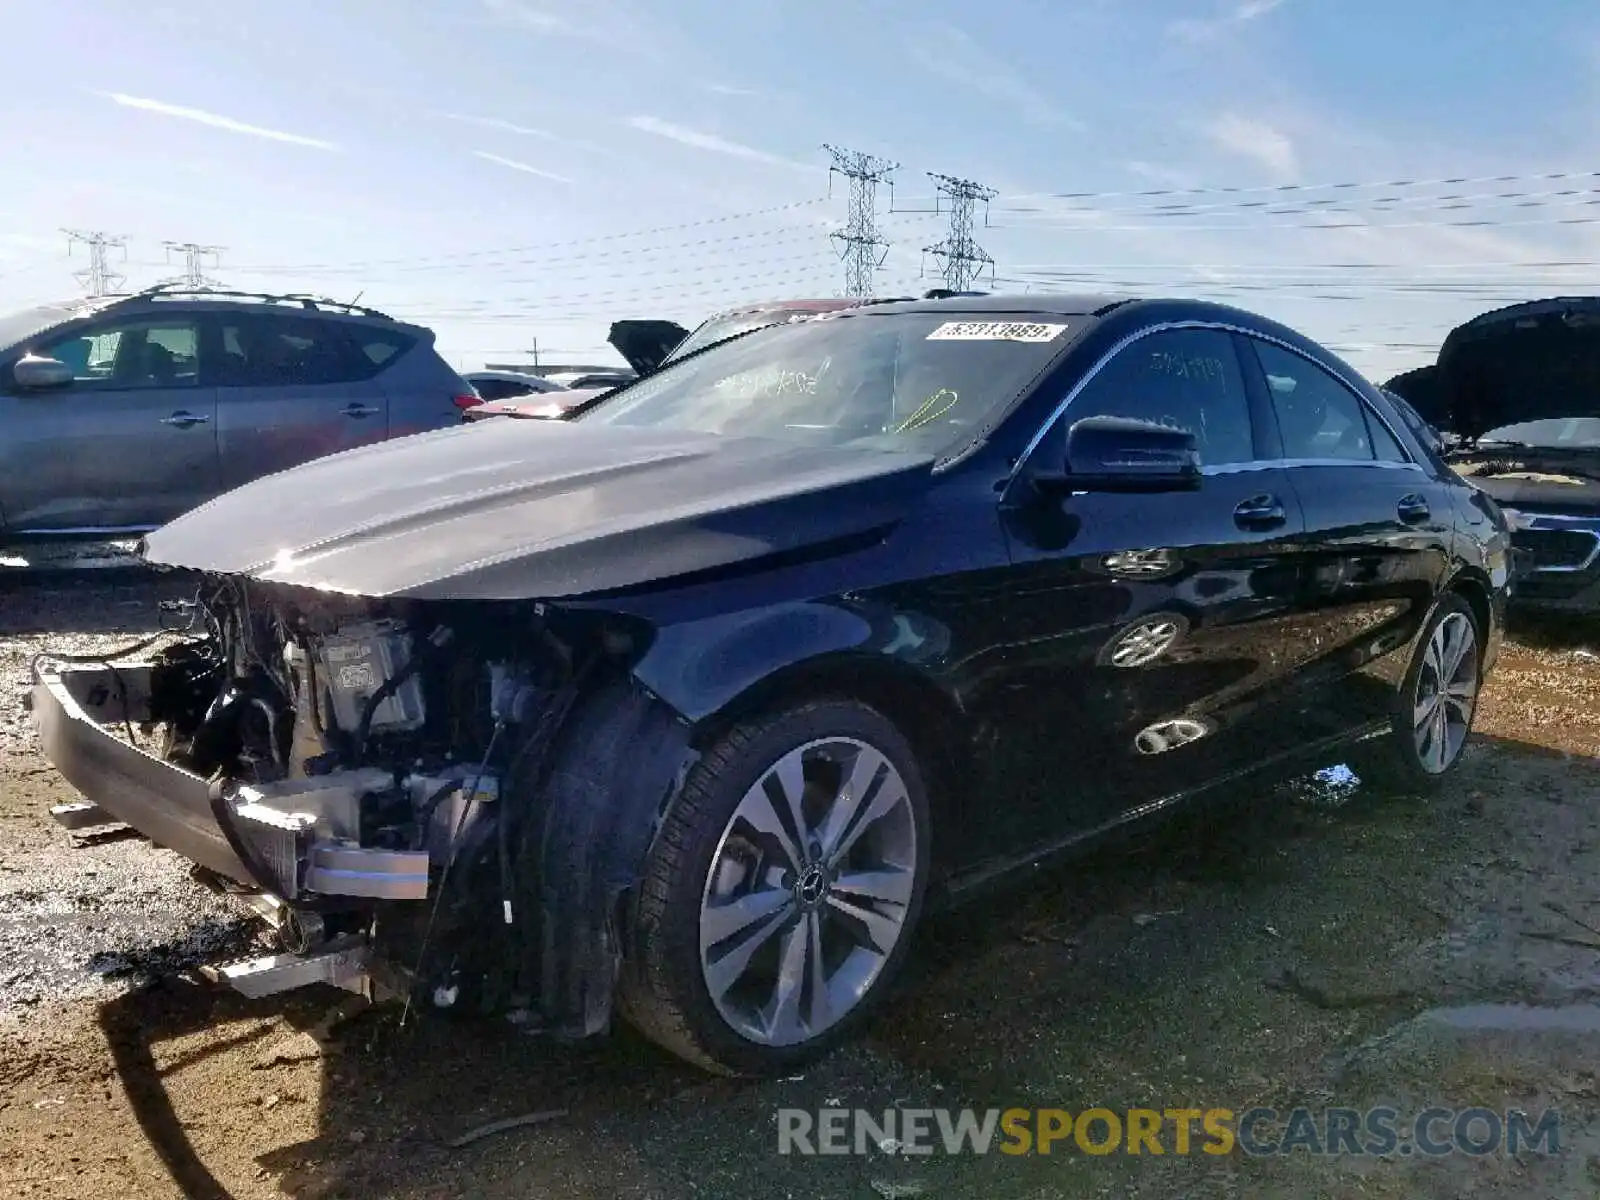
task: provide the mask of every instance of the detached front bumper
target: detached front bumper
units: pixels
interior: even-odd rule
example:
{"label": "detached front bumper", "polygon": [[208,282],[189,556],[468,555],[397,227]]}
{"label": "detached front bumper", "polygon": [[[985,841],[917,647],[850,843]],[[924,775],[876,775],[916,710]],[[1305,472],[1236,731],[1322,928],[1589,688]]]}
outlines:
{"label": "detached front bumper", "polygon": [[262,887],[234,850],[213,814],[210,787],[205,779],[146,752],[112,734],[106,727],[148,720],[151,668],[147,663],[115,667],[92,667],[38,672],[31,694],[33,721],[41,737],[46,757],[75,789],[112,820],[122,822],[157,843],[242,886]]}
{"label": "detached front bumper", "polygon": [[312,816],[285,812],[220,794],[207,780],[118,737],[112,729],[134,727],[149,719],[150,664],[36,670],[29,703],[47,758],[89,803],[62,807],[53,814],[68,828],[120,823],[193,862],[212,886],[236,897],[274,929],[289,952],[208,968],[206,974],[248,995],[261,996],[321,981],[375,998],[398,991],[397,976],[377,962],[362,930],[373,899],[417,900],[429,895],[428,854],[371,850],[321,835]]}

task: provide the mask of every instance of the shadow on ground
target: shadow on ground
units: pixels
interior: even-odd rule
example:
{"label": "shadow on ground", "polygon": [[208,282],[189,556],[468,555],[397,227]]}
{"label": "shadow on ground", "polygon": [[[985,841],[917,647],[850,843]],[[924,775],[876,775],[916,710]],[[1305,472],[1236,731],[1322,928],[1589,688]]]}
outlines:
{"label": "shadow on ground", "polygon": [[[1592,1035],[1514,1029],[1498,1042],[1433,1021],[1435,1011],[1478,1002],[1593,1003],[1600,993],[1600,910],[1592,881],[1600,877],[1599,777],[1593,764],[1483,740],[1442,796],[1426,800],[1336,784],[1282,789],[1186,815],[1159,832],[1095,854],[927,924],[901,993],[865,1039],[792,1079],[758,1082],[707,1079],[624,1031],[608,1041],[564,1047],[521,1036],[503,1025],[431,1017],[401,1028],[393,1011],[367,1012],[325,1031],[338,992],[252,1003],[170,979],[104,1005],[100,1023],[153,1169],[188,1196],[690,1196],[1460,1196],[1593,1197],[1600,1164]],[[1384,1101],[1402,1107],[1561,1107],[1564,1154],[1439,1160],[1182,1155],[1090,1157],[1066,1145],[1049,1157],[857,1155],[798,1159],[777,1154],[777,1109],[934,1107],[1195,1108],[1340,1104],[1360,1108]],[[453,1149],[450,1140],[490,1120],[561,1110],[564,1115]]]}

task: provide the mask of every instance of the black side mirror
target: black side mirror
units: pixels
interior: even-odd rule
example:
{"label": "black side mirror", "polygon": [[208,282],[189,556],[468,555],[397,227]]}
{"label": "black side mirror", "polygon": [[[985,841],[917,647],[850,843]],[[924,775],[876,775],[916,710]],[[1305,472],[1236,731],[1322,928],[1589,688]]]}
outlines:
{"label": "black side mirror", "polygon": [[1108,416],[1081,418],[1068,429],[1062,472],[1040,472],[1035,482],[1051,490],[1147,493],[1198,489],[1202,476],[1197,440],[1192,432],[1148,421]]}

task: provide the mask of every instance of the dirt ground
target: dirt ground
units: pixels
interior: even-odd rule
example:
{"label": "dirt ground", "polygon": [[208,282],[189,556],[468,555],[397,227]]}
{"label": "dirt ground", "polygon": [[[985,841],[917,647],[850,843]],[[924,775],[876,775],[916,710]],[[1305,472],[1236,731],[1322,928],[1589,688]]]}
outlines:
{"label": "dirt ground", "polygon": [[[1184,818],[1157,835],[1070,865],[925,927],[902,992],[865,1039],[793,1079],[756,1083],[707,1079],[627,1034],[578,1047],[548,1044],[500,1025],[365,1012],[329,1028],[342,994],[318,991],[252,1002],[201,985],[186,967],[244,946],[248,928],[190,884],[178,859],[134,839],[81,846],[47,820],[47,807],[74,798],[42,761],[17,699],[39,645],[107,648],[154,628],[156,587],[103,582],[0,589],[0,1196],[130,1200],[134,1197],[898,1197],[1594,1197],[1600,1193],[1600,681],[1600,630],[1533,631],[1508,647],[1479,714],[1480,737],[1445,794],[1427,800],[1331,779]],[[1560,1154],[1370,1158],[1112,1154],[785,1157],[777,1154],[777,1109],[834,1107],[1289,1108],[1296,1106],[1560,1110]],[[452,1149],[448,1141],[490,1120],[560,1110],[558,1117]]]}

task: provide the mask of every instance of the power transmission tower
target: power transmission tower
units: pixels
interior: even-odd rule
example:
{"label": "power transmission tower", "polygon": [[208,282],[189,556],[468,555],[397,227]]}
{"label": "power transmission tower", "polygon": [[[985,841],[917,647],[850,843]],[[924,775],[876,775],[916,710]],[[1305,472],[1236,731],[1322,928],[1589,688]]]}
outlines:
{"label": "power transmission tower", "polygon": [[833,160],[829,175],[840,174],[850,181],[849,208],[845,230],[831,234],[829,238],[840,246],[841,257],[846,267],[845,295],[868,298],[873,295],[873,276],[887,254],[889,243],[879,235],[877,227],[876,191],[879,182],[888,182],[892,192],[891,174],[899,164],[861,152],[823,145]]}
{"label": "power transmission tower", "polygon": [[219,266],[219,256],[224,247],[167,241],[163,243],[170,263],[172,252],[178,251],[183,253],[185,260],[184,275],[166,282],[181,283],[194,288],[217,286],[219,282],[204,275],[204,259],[208,257]]}
{"label": "power transmission tower", "polygon": [[944,241],[928,247],[923,251],[943,261],[942,274],[950,291],[966,291],[986,266],[993,277],[994,259],[973,238],[973,216],[975,204],[981,200],[986,206],[998,193],[972,181],[929,172],[929,177],[936,186],[936,213],[938,209],[938,197],[948,197],[950,206],[949,231]]}
{"label": "power transmission tower", "polygon": [[108,264],[107,251],[113,248],[122,249],[126,258],[126,238],[110,236],[102,232],[87,232],[63,229],[69,238],[68,253],[70,257],[74,245],[81,242],[89,247],[89,265],[86,270],[75,273],[74,277],[86,288],[90,297],[95,298],[112,294],[124,281],[124,276],[111,270]]}

